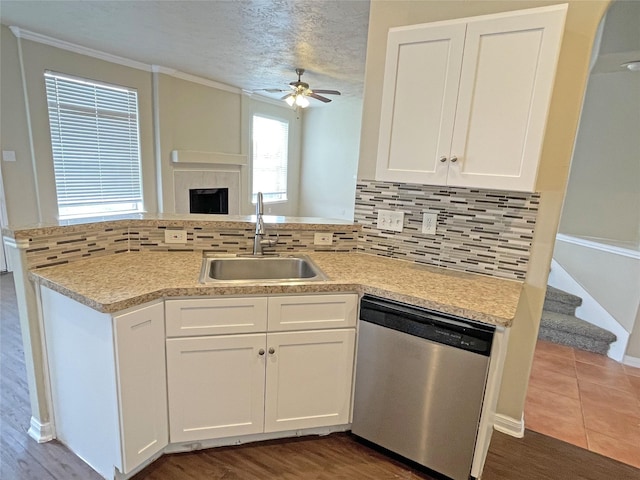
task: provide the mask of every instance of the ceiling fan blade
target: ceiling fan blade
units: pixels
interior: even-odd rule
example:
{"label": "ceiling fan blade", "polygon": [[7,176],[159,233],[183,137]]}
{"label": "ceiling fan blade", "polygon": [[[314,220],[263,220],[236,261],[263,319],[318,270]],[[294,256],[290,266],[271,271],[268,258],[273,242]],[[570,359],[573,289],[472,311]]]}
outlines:
{"label": "ceiling fan blade", "polygon": [[317,89],[313,89],[313,92],[316,93],[328,94],[335,95],[341,95],[341,93],[339,91],[335,90],[329,90]]}
{"label": "ceiling fan blade", "polygon": [[318,95],[314,92],[315,93],[311,93],[307,94],[307,96],[321,101],[325,103],[328,103],[332,101],[331,99]]}
{"label": "ceiling fan blade", "polygon": [[270,93],[279,93],[288,91],[286,90],[285,90],[277,88],[267,88],[263,89],[255,90],[257,91],[264,91]]}

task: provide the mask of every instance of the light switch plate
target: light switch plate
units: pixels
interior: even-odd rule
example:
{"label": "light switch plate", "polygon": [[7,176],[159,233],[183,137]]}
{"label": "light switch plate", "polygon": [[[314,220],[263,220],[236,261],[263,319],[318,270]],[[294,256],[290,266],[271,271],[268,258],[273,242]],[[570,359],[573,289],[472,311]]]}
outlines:
{"label": "light switch plate", "polygon": [[389,210],[378,210],[377,225],[378,229],[394,231],[398,232],[402,232],[403,228],[404,218],[404,212],[393,211]]}
{"label": "light switch plate", "polygon": [[315,233],[314,234],[314,245],[332,245],[333,238],[333,234],[329,232],[317,232]]}
{"label": "light switch plate", "polygon": [[165,232],[165,243],[172,244],[187,244],[187,232],[184,230],[176,230],[167,229]]}

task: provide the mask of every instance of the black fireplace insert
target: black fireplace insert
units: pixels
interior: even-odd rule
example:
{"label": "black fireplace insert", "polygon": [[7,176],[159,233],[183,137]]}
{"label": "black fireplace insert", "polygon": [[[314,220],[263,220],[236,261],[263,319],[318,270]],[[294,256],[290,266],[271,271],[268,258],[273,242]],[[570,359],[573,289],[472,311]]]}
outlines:
{"label": "black fireplace insert", "polygon": [[206,188],[202,189],[189,189],[190,209],[190,213],[213,214],[228,214],[228,188]]}

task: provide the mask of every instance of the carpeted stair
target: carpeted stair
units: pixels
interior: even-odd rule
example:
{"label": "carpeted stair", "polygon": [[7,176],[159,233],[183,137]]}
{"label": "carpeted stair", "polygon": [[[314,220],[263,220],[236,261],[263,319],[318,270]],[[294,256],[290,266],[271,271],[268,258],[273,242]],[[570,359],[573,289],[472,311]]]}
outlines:
{"label": "carpeted stair", "polygon": [[606,355],[610,344],[618,339],[613,333],[575,317],[575,310],[583,303],[581,298],[550,286],[548,286],[545,299],[538,338],[552,342],[600,354]]}

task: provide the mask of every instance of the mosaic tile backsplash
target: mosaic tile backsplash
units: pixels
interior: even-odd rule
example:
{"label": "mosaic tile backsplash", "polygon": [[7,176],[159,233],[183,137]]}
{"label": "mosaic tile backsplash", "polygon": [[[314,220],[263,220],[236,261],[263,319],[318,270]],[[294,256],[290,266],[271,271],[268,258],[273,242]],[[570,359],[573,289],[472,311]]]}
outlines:
{"label": "mosaic tile backsplash", "polygon": [[[145,250],[156,251],[205,251],[217,253],[250,253],[253,248],[254,228],[240,229],[223,229],[192,227],[184,228],[187,232],[187,244],[165,244],[164,239],[165,226],[131,226],[123,228],[109,228],[102,230],[91,229],[67,234],[42,236],[30,239],[30,244],[26,251],[28,268],[39,268],[67,263],[89,257],[115,254],[124,252]],[[298,251],[318,251],[347,252],[357,250],[358,229],[348,226],[343,230],[333,231],[333,244],[329,246],[314,245],[314,230],[294,230],[278,229],[279,236],[277,246],[265,249],[265,251],[284,253]],[[276,239],[276,230],[271,231],[267,226],[268,239]]]}
{"label": "mosaic tile backsplash", "polygon": [[[521,280],[525,278],[531,245],[539,204],[539,194],[533,194],[359,180],[357,184],[355,204],[355,221],[359,226],[345,226],[333,232],[333,244],[327,247],[313,245],[314,228],[278,228],[279,244],[270,251],[281,253],[299,251],[328,251],[341,252],[358,251],[431,265],[504,278]],[[38,268],[67,263],[89,257],[144,250],[159,251],[196,251],[203,250],[220,253],[242,253],[252,251],[254,228],[235,228],[200,227],[192,222],[183,228],[187,233],[187,244],[164,244],[164,232],[170,225],[134,224],[120,227],[104,224],[104,228],[96,224],[85,230],[74,228],[65,233],[49,234],[31,238],[26,253],[28,268]],[[385,209],[405,212],[403,233],[379,230],[376,225],[379,209]],[[422,212],[437,212],[437,230],[435,235],[421,234]],[[268,231],[270,238],[275,238],[275,231]]]}
{"label": "mosaic tile backsplash", "polygon": [[[355,220],[362,227],[357,249],[362,252],[403,259],[415,262],[504,278],[521,280],[525,278],[538,210],[540,196],[536,193],[510,192],[359,180],[356,187]],[[377,216],[380,209],[404,211],[404,228],[401,233],[377,229]],[[437,212],[437,227],[435,235],[421,234],[423,212]]]}

